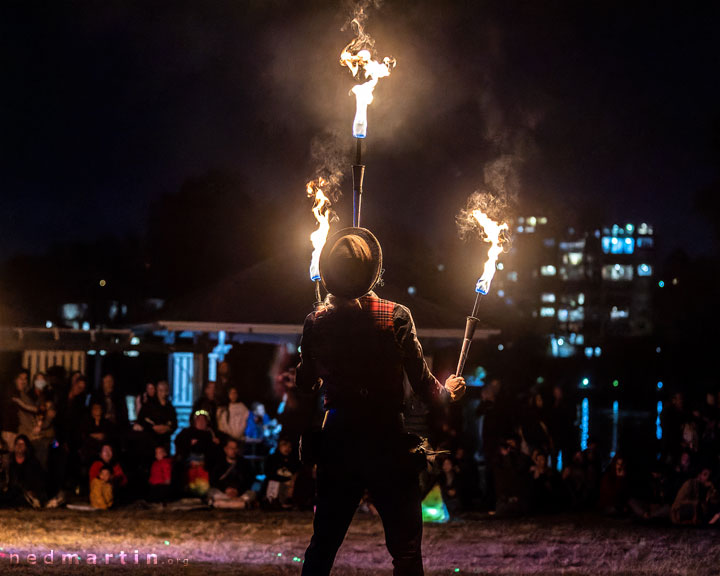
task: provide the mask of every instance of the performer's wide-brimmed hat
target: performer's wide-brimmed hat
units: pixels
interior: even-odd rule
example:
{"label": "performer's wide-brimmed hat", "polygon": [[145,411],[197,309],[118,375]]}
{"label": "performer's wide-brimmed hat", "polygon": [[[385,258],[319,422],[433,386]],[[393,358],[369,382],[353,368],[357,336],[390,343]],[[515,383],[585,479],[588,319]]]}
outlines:
{"label": "performer's wide-brimmed hat", "polygon": [[377,239],[368,229],[356,227],[350,227],[341,230],[334,234],[326,243],[320,257],[319,265],[322,281],[328,292],[336,296],[352,299],[358,298],[368,293],[378,281],[382,267],[382,249]]}

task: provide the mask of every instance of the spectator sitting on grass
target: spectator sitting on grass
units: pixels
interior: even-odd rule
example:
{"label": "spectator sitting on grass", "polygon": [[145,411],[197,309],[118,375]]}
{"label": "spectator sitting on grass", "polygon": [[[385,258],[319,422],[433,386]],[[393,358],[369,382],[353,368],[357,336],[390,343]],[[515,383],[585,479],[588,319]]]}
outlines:
{"label": "spectator sitting on grass", "polygon": [[11,455],[9,467],[8,490],[4,495],[0,495],[1,501],[8,506],[22,506],[28,503],[34,508],[41,508],[46,499],[44,472],[38,461],[34,456],[30,442],[27,436],[20,434],[15,439],[13,452]]}
{"label": "spectator sitting on grass", "polygon": [[609,464],[601,480],[600,489],[599,507],[604,513],[618,515],[625,514],[628,510],[629,486],[625,460],[621,455],[616,455]]}
{"label": "spectator sitting on grass", "polygon": [[207,412],[202,409],[193,413],[191,426],[180,431],[175,440],[176,449],[179,461],[184,462],[189,462],[191,455],[201,456],[206,465],[211,468],[216,459],[217,445],[220,441],[209,426],[209,416]]}
{"label": "spectator sitting on grass", "polygon": [[168,456],[168,452],[165,446],[161,445],[155,447],[155,459],[152,463],[149,480],[149,489],[148,500],[155,502],[166,502],[171,499],[172,493],[172,459]]}
{"label": "spectator sitting on grass", "polygon": [[210,477],[211,488],[208,493],[209,499],[213,506],[220,508],[246,508],[254,502],[255,496],[251,489],[254,479],[246,460],[241,456],[239,442],[228,437],[223,448],[225,457],[213,467]]}
{"label": "spectator sitting on grass", "polygon": [[128,482],[127,477],[119,463],[114,458],[114,454],[112,445],[106,443],[102,445],[99,455],[99,459],[92,464],[89,471],[90,482],[98,477],[101,468],[108,466],[112,472],[112,481],[116,488],[122,488],[126,486]]}
{"label": "spectator sitting on grass", "polygon": [[718,519],[718,513],[720,502],[720,496],[711,481],[711,470],[707,467],[703,467],[697,477],[687,480],[683,485],[677,495],[671,509],[671,519],[674,524],[702,525],[710,522],[715,523]]}
{"label": "spectator sitting on grass", "polygon": [[293,453],[291,440],[281,437],[275,452],[268,457],[265,464],[265,470],[267,479],[264,493],[266,501],[271,504],[278,504],[282,507],[291,508],[295,481],[300,465],[297,456]]}
{"label": "spectator sitting on grass", "polygon": [[114,491],[112,481],[113,471],[111,467],[107,465],[102,465],[99,470],[96,477],[92,478],[90,485],[90,503],[93,508],[100,509],[109,509],[113,504],[113,495]]}

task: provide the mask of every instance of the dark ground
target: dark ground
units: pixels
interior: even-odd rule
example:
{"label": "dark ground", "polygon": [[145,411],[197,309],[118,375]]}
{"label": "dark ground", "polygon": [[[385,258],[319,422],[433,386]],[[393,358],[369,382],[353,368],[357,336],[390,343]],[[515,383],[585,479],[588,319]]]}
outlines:
{"label": "dark ground", "polygon": [[[205,576],[228,574],[259,576],[300,574],[300,560],[311,533],[312,514],[299,512],[280,513],[204,510],[166,513],[154,510],[118,510],[107,512],[81,512],[68,510],[34,511],[0,510],[0,574],[201,574]],[[506,519],[476,514],[442,525],[426,525],[424,541],[425,568],[428,576],[459,574],[576,574],[580,575],[669,574],[707,575],[720,573],[720,532],[715,530],[681,529],[666,525],[640,525],[629,520],[600,518],[593,516],[564,516]],[[358,514],[340,551],[333,576],[372,574],[388,576],[392,573],[390,559],[383,542],[380,520],[365,514]],[[144,564],[145,554],[154,553],[158,555],[158,566],[134,565],[135,549]],[[61,553],[78,553],[83,561],[77,566],[61,565]],[[122,550],[128,554],[125,567],[116,556],[105,566],[104,554],[119,554]],[[98,567],[87,566],[87,553],[98,555]],[[38,566],[28,565],[27,554],[37,554]],[[54,555],[52,565],[41,565],[51,549]],[[11,565],[10,557],[19,553],[20,565]]]}

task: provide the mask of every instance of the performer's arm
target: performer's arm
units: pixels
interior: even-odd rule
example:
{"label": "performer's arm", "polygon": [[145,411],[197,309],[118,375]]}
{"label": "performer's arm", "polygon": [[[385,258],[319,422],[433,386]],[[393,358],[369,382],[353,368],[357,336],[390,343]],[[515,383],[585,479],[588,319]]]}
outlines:
{"label": "performer's arm", "polygon": [[300,346],[301,352],[300,354],[301,360],[297,367],[296,374],[296,384],[300,392],[309,394],[317,392],[322,385],[322,381],[317,375],[313,354],[313,339],[312,332],[314,316],[311,314],[306,317],[303,329],[303,333]]}
{"label": "performer's arm", "polygon": [[393,314],[393,320],[395,337],[402,353],[404,368],[414,392],[427,404],[436,404],[449,400],[450,395],[445,388],[431,373],[425,361],[421,345],[418,339],[414,323],[409,309],[401,305],[396,305]]}

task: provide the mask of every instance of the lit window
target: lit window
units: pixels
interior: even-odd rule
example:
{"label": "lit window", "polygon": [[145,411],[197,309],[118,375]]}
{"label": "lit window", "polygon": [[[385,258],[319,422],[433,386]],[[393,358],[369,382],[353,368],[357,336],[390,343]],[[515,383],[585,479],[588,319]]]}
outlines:
{"label": "lit window", "polygon": [[610,312],[610,320],[618,320],[625,319],[629,318],[629,312],[628,308],[620,308],[616,306],[613,306]]}
{"label": "lit window", "polygon": [[525,220],[525,218],[523,217],[519,217],[518,220],[518,224],[524,224]]}
{"label": "lit window", "polygon": [[553,238],[547,238],[543,240],[543,243],[545,247],[550,248],[555,246],[555,239]]}
{"label": "lit window", "polygon": [[541,267],[540,271],[541,275],[546,276],[555,276],[557,272],[556,266],[552,265],[545,265]]}
{"label": "lit window", "polygon": [[525,232],[529,234],[534,233],[535,231],[535,227],[533,226],[527,225],[525,229]]}
{"label": "lit window", "polygon": [[627,233],[632,234],[634,230],[635,229],[633,225],[628,223],[627,225],[626,223],[625,229]]}
{"label": "lit window", "polygon": [[547,218],[548,217],[541,217],[538,219],[538,223],[541,225],[546,225],[548,221]]}
{"label": "lit window", "polygon": [[578,296],[577,301],[579,305],[584,305],[585,301],[585,297],[584,293],[580,293]]}
{"label": "lit window", "polygon": [[602,353],[602,351],[600,347],[595,347],[594,352],[594,353],[596,357],[600,357]]}
{"label": "lit window", "polygon": [[634,251],[635,246],[635,242],[634,238],[626,238],[624,239],[623,248],[623,253],[628,254],[632,254]]}
{"label": "lit window", "polygon": [[652,268],[650,265],[646,264],[640,264],[637,270],[638,276],[643,277],[647,277],[652,275]]}
{"label": "lit window", "polygon": [[504,268],[504,266],[502,262],[498,262],[496,266],[497,270],[503,270]]}
{"label": "lit window", "polygon": [[602,277],[604,280],[617,281],[630,281],[633,277],[633,266],[629,265],[612,264],[603,266],[602,271]]}
{"label": "lit window", "polygon": [[527,218],[527,225],[533,227],[537,225],[537,221],[536,217],[532,216]]}
{"label": "lit window", "polygon": [[518,278],[518,274],[516,271],[512,271],[507,273],[507,280],[513,282],[517,282]]}
{"label": "lit window", "polygon": [[553,303],[556,301],[556,297],[554,293],[543,293],[541,296],[541,301],[544,303]]}
{"label": "lit window", "polygon": [[637,248],[651,248],[655,245],[654,244],[653,238],[648,237],[644,237],[642,238],[638,238],[637,241]]}
{"label": "lit window", "polygon": [[581,307],[573,309],[571,311],[570,309],[568,317],[570,322],[580,322],[584,320],[584,309]]}
{"label": "lit window", "polygon": [[558,321],[563,322],[567,322],[569,314],[567,309],[559,309],[557,312],[557,317]]}
{"label": "lit window", "polygon": [[584,351],[587,358],[591,358],[593,355],[593,348],[591,347],[586,347]]}
{"label": "lit window", "polygon": [[500,298],[504,298],[505,294],[505,291],[501,289],[497,291],[497,296]]}
{"label": "lit window", "polygon": [[583,345],[584,343],[584,337],[582,334],[578,334],[576,340],[576,344],[579,345]]}
{"label": "lit window", "polygon": [[516,227],[516,232],[522,234],[524,231],[524,226],[520,225]]}
{"label": "lit window", "polygon": [[563,256],[563,262],[570,265],[577,266],[581,264],[583,259],[583,254],[580,252],[569,252]]}
{"label": "lit window", "polygon": [[540,310],[540,316],[543,317],[553,317],[555,314],[555,308],[551,307],[542,307]]}

